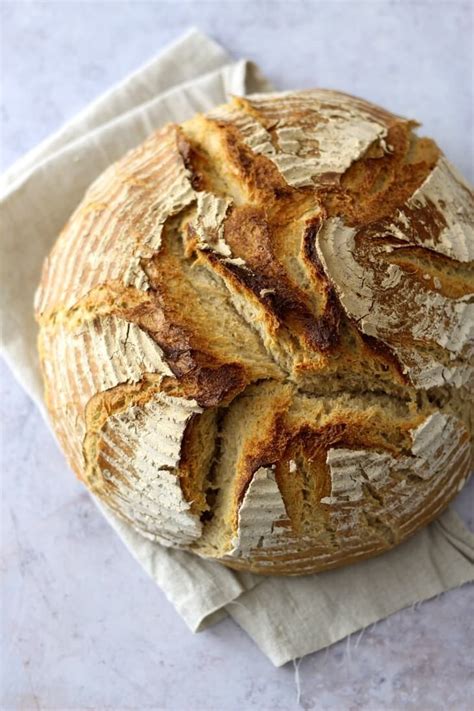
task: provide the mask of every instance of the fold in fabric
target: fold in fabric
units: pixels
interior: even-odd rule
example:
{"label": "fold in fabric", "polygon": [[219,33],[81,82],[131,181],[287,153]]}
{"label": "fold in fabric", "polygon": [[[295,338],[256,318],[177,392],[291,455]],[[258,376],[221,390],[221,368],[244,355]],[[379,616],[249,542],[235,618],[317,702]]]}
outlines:
{"label": "fold in fabric", "polygon": [[[270,90],[270,85],[250,61],[232,61],[223,48],[194,29],[93,103],[51,137],[12,166],[2,178],[1,220],[2,224],[2,258],[0,267],[3,292],[1,311],[3,327],[2,352],[14,374],[45,415],[36,345],[36,326],[33,316],[33,298],[43,261],[61,229],[91,181],[109,165],[167,121],[182,121],[225,100],[228,95]],[[151,543],[97,502],[100,509],[136,559],[162,589],[191,630],[197,631],[228,614],[243,627],[276,666],[317,650],[404,607],[474,579],[474,538],[454,513],[448,510],[439,520],[396,549],[377,558],[331,572],[296,578],[264,578],[231,570],[188,553]]]}
{"label": "fold in fabric", "polygon": [[84,135],[128,112],[158,97],[171,89],[198,78],[207,73],[218,70],[232,60],[222,47],[195,30],[191,30],[176,41],[166,50],[123,80],[120,84],[110,89],[83,110],[54,134],[17,161],[1,178],[9,185],[18,177],[37,165],[45,158],[53,154],[79,136]]}
{"label": "fold in fabric", "polygon": [[[252,638],[273,663],[278,666],[340,640],[348,635],[416,602],[433,597],[451,588],[459,586],[473,579],[474,536],[467,531],[453,511],[447,510],[441,518],[395,549],[364,562],[316,575],[300,578],[296,581],[288,578],[268,578],[252,590],[242,594],[239,598],[240,605],[227,606],[227,611]],[[261,621],[257,626],[254,622],[255,616]]]}

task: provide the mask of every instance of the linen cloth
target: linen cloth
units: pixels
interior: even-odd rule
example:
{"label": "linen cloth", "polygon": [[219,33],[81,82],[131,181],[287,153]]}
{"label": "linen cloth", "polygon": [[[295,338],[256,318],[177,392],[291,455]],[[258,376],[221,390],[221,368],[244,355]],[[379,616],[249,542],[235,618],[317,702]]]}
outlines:
{"label": "linen cloth", "polygon": [[[92,180],[114,161],[169,120],[179,122],[225,101],[229,94],[241,95],[272,88],[254,64],[245,60],[233,61],[221,46],[194,29],[88,107],[64,127],[12,166],[1,179],[1,281],[2,353],[19,381],[46,417],[36,347],[37,330],[33,315],[33,295],[39,280],[42,263],[62,227]],[[374,559],[330,572],[293,578],[265,577],[236,572],[185,552],[150,543],[97,502],[100,509],[131,552],[161,588],[192,631],[199,631],[228,614],[248,633],[276,666],[324,647],[404,607],[474,579],[474,537],[450,509],[435,522],[400,547]]]}

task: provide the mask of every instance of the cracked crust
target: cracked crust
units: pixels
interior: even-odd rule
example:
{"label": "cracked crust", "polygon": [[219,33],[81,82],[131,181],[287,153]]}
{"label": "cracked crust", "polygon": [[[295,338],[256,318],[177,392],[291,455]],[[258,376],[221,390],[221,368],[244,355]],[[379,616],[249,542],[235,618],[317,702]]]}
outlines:
{"label": "cracked crust", "polygon": [[318,90],[242,97],[179,126],[169,124],[108,169],[90,188],[46,260],[36,300],[40,353],[47,405],[61,445],[79,478],[114,511],[152,541],[187,549],[235,568],[266,574],[304,574],[339,566],[384,552],[433,519],[459,490],[469,474],[472,430],[473,310],[474,203],[472,192],[431,140],[414,135],[415,123],[343,93]]}

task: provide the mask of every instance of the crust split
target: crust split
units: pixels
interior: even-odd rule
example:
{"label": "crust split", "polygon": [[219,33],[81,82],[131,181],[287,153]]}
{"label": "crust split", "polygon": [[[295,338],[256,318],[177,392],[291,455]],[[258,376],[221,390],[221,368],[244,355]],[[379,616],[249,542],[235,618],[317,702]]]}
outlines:
{"label": "crust split", "polygon": [[90,189],[64,229],[45,264],[36,302],[46,399],[58,437],[74,470],[109,506],[144,535],[163,544],[182,547],[231,566],[263,573],[301,574],[333,567],[383,552],[430,521],[450,500],[468,477],[472,406],[468,390],[472,382],[474,210],[472,192],[431,141],[415,137],[413,123],[355,98],[327,90],[239,97],[181,126],[167,126],[106,171]]}

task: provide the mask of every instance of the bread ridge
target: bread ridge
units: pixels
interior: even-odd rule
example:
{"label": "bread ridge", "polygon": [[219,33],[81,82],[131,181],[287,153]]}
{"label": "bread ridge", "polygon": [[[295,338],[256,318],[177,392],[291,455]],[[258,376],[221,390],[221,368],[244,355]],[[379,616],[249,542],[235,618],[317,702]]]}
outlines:
{"label": "bread ridge", "polygon": [[[468,385],[461,369],[469,370],[469,355],[463,346],[457,349],[457,362],[438,362],[431,352],[447,344],[431,344],[422,368],[412,364],[418,341],[399,342],[366,328],[344,302],[339,275],[333,271],[321,246],[321,234],[337,220],[356,233],[358,224],[344,180],[369,181],[372,163],[395,155],[393,173],[410,172],[404,183],[416,187],[393,214],[392,237],[399,240],[408,217],[424,199],[434,204],[425,187],[435,171],[448,171],[466,202],[459,207],[459,194],[450,200],[465,216],[471,208],[463,185],[442,156],[432,165],[434,147],[428,146],[425,176],[419,160],[411,173],[388,142],[393,136],[414,153],[411,122],[355,99],[327,91],[242,98],[181,126],[167,126],[99,178],[67,226],[45,268],[37,302],[48,403],[64,448],[78,474],[84,474],[83,444],[93,434],[104,457],[110,450],[111,436],[119,452],[111,470],[91,462],[96,479],[105,471],[109,480],[95,488],[99,496],[107,488],[107,504],[152,540],[192,549],[204,556],[211,550],[200,545],[214,513],[210,472],[194,472],[185,498],[180,484],[182,455],[191,437],[188,423],[198,421],[203,410],[219,420],[251,388],[291,386],[296,394],[306,387],[315,401],[332,392],[362,397],[367,391],[389,389],[393,399],[416,405],[421,392],[451,384],[448,401]],[[226,482],[220,498],[232,498],[230,535],[216,558],[233,567],[278,574],[296,574],[333,567],[387,549],[412,533],[416,526],[401,528],[398,536],[380,515],[360,525],[361,530],[373,530],[371,548],[329,535],[319,554],[307,559],[316,541],[288,534],[283,513],[292,505],[282,497],[284,473],[263,462],[251,472],[245,488],[234,494],[235,481]],[[101,360],[92,351],[72,362],[76,373],[84,375],[92,357],[92,388],[78,394],[67,371],[68,348],[77,353],[73,340],[111,328],[115,334],[122,320],[134,339],[154,354],[129,374],[109,372],[117,357],[128,364],[127,344],[113,352],[98,335],[87,337],[101,343]],[[72,276],[60,283],[61,250],[75,238],[93,232],[91,218],[97,212],[100,232],[114,227],[118,242],[95,255],[85,280],[81,280],[87,253]],[[152,487],[133,470],[134,456],[145,462],[150,454],[138,435],[136,449],[131,448],[137,417],[173,432],[174,454],[164,465],[156,453]],[[345,125],[355,117],[359,127],[343,150],[345,163],[333,154],[316,161],[318,128],[324,120]],[[451,472],[441,504],[412,519],[422,526],[438,512],[466,476],[465,425],[450,412],[454,435],[462,442],[458,472]],[[268,499],[270,535],[275,527],[282,549],[258,535],[254,549],[237,545],[237,553],[224,552],[237,540],[252,537],[251,510]],[[468,262],[460,230],[454,243],[434,232],[421,241],[410,235],[404,244]],[[189,321],[169,309],[180,287],[185,261],[196,278],[197,303]],[[95,386],[110,394],[106,420],[90,432],[85,414]],[[225,328],[230,325],[249,341],[239,352],[230,353]],[[303,242],[307,233],[306,248],[293,263],[285,252],[285,245]],[[198,317],[217,328],[212,345],[203,325],[193,334],[193,319]],[[120,202],[119,217],[103,215],[110,192]],[[113,394],[129,381],[136,383],[134,394],[118,400]],[[212,318],[211,297],[218,298],[224,327]],[[319,463],[318,476],[327,477],[333,449]],[[137,408],[133,400],[152,382],[151,397]],[[62,403],[56,390],[60,372],[69,389]],[[398,265],[391,263],[389,277],[401,269],[403,280],[416,280]],[[193,476],[201,489],[194,491],[202,510],[193,510]],[[426,384],[421,376],[430,366],[436,372]],[[440,232],[459,225],[442,218]],[[102,265],[105,281],[96,267],[107,257],[115,266]],[[125,232],[124,214],[131,209],[130,230]],[[373,213],[380,223],[380,206],[374,197]],[[425,398],[420,411],[433,418]],[[74,264],[74,254],[65,253],[66,265]],[[347,372],[351,366],[359,368],[352,380]],[[256,359],[256,339],[264,346]],[[245,243],[241,226],[252,236]],[[162,495],[167,485],[170,492],[165,502]],[[334,443],[344,451],[343,438]],[[129,504],[135,492],[140,502]],[[293,206],[290,220],[283,213]],[[373,495],[364,483],[367,500]]]}

